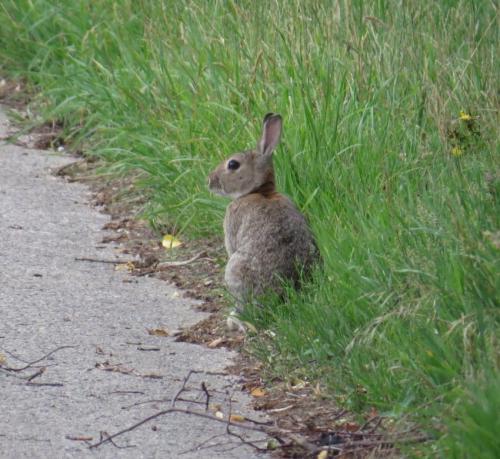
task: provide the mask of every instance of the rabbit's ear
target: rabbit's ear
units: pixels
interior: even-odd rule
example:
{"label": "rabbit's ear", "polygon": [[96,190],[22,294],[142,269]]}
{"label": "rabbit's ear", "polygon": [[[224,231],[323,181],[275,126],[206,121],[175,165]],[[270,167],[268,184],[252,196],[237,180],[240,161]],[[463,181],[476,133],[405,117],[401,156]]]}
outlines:
{"label": "rabbit's ear", "polygon": [[279,142],[281,134],[282,126],[282,119],[280,114],[269,113],[265,115],[263,123],[263,130],[262,137],[258,144],[258,150],[261,155],[269,155],[272,153]]}

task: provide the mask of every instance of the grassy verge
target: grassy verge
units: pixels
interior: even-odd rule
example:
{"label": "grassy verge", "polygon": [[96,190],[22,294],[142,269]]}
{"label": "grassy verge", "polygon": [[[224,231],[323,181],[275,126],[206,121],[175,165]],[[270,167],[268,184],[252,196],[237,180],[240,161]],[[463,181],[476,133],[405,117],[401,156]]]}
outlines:
{"label": "grassy verge", "polygon": [[431,447],[446,457],[499,457],[500,401],[499,225],[498,76],[498,9],[494,1],[443,0],[439,2],[282,0],[269,2],[223,1],[205,2],[4,0],[0,6],[0,72],[24,78],[40,92],[38,106],[46,118],[63,120],[67,137],[92,145],[91,153],[107,160],[114,172],[143,171],[142,187],[149,199],[143,214],[155,225],[167,221],[179,231],[194,235],[220,233],[225,202],[206,193],[206,174],[224,155],[255,142],[262,114],[275,110],[285,115],[285,138],[276,155],[279,185],[306,213],[317,236],[325,263],[302,293],[290,292],[289,301],[249,314],[260,329],[271,329],[273,338],[257,339],[256,350],[275,371],[320,379],[340,402],[360,411],[373,406],[390,416],[412,415],[437,436]]}

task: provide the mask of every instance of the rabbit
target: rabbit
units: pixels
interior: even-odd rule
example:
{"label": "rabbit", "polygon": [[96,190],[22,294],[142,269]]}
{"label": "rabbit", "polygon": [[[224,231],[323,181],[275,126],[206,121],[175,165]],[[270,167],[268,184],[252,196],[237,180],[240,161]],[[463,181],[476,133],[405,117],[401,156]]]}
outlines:
{"label": "rabbit", "polygon": [[232,202],[227,206],[224,222],[225,247],[229,258],[225,270],[225,281],[229,291],[241,305],[270,290],[282,294],[282,280],[292,281],[297,287],[301,276],[310,272],[313,265],[319,258],[318,248],[305,218],[289,198],[276,191],[272,154],[280,140],[282,128],[282,119],[279,114],[269,113],[264,116],[262,138],[258,141],[256,149],[234,154],[223,162],[209,175],[208,185],[211,192],[232,198]]}

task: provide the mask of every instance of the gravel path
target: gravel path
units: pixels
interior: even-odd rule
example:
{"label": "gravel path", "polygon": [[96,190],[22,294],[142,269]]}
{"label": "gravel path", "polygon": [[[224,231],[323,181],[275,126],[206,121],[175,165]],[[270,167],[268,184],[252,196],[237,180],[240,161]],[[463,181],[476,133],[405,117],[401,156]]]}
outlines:
{"label": "gravel path", "polygon": [[[67,183],[51,174],[51,169],[67,164],[71,159],[49,151],[32,150],[0,141],[0,359],[6,359],[5,365],[18,368],[62,346],[66,346],[32,367],[16,373],[0,369],[0,458],[108,457],[113,458],[252,458],[258,456],[255,451],[237,440],[224,434],[225,424],[181,413],[170,413],[116,439],[119,448],[108,443],[96,449],[89,449],[88,444],[99,440],[100,432],[114,433],[170,405],[168,401],[152,403],[151,399],[172,399],[190,370],[221,372],[231,361],[231,352],[175,342],[173,338],[148,335],[147,329],[161,328],[174,330],[201,320],[206,316],[194,310],[193,302],[182,298],[182,294],[167,283],[147,278],[132,278],[126,273],[115,271],[113,265],[75,261],[75,257],[116,258],[120,256],[113,244],[99,244],[105,234],[101,229],[109,218],[88,205],[90,194],[84,185]],[[205,400],[199,390],[202,381],[206,383],[214,401],[218,400],[227,415],[226,393],[234,390],[233,413],[244,413],[247,401],[234,379],[228,376],[195,374],[187,385],[194,389],[181,397]],[[9,127],[4,111],[0,110],[0,138],[5,137]],[[28,384],[26,378],[39,371],[42,365],[46,371]],[[198,409],[200,405],[179,402],[178,406]],[[219,444],[211,448],[195,449],[213,443]]]}

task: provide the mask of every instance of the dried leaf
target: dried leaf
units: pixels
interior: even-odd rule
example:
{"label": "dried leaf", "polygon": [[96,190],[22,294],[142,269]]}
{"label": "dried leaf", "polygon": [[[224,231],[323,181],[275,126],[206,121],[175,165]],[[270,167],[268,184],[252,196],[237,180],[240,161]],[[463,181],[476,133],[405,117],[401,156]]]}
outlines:
{"label": "dried leaf", "polygon": [[221,411],[217,411],[216,413],[215,411],[215,417],[220,418],[218,419],[223,419],[224,417],[223,413]]}
{"label": "dried leaf", "polygon": [[130,272],[134,270],[134,265],[133,263],[129,261],[130,262],[124,263],[116,264],[114,269],[117,271]]}
{"label": "dried leaf", "polygon": [[357,423],[352,422],[348,422],[343,425],[343,427],[344,429],[349,432],[354,432],[358,431],[360,427]]}
{"label": "dried leaf", "polygon": [[223,343],[227,340],[226,339],[221,337],[221,338],[214,339],[214,340],[207,344],[209,345],[206,345],[210,348],[214,348]]}
{"label": "dried leaf", "polygon": [[163,236],[162,240],[162,244],[165,249],[169,250],[178,247],[178,246],[182,245],[182,242],[174,236],[170,234],[168,234]]}
{"label": "dried leaf", "polygon": [[0,366],[2,365],[6,365],[7,361],[6,356],[4,354],[0,353]]}
{"label": "dried leaf", "polygon": [[317,456],[317,459],[327,459],[328,455],[328,451],[326,450],[322,450],[324,451],[319,452]]}
{"label": "dried leaf", "polygon": [[169,332],[166,329],[162,328],[156,328],[154,329],[147,329],[149,335],[156,336],[166,337],[169,336]]}
{"label": "dried leaf", "polygon": [[232,414],[230,417],[230,422],[244,422],[245,420],[244,416],[235,414]]}
{"label": "dried leaf", "polygon": [[252,397],[263,397],[267,393],[263,388],[259,387],[256,387],[252,389],[250,393]]}

